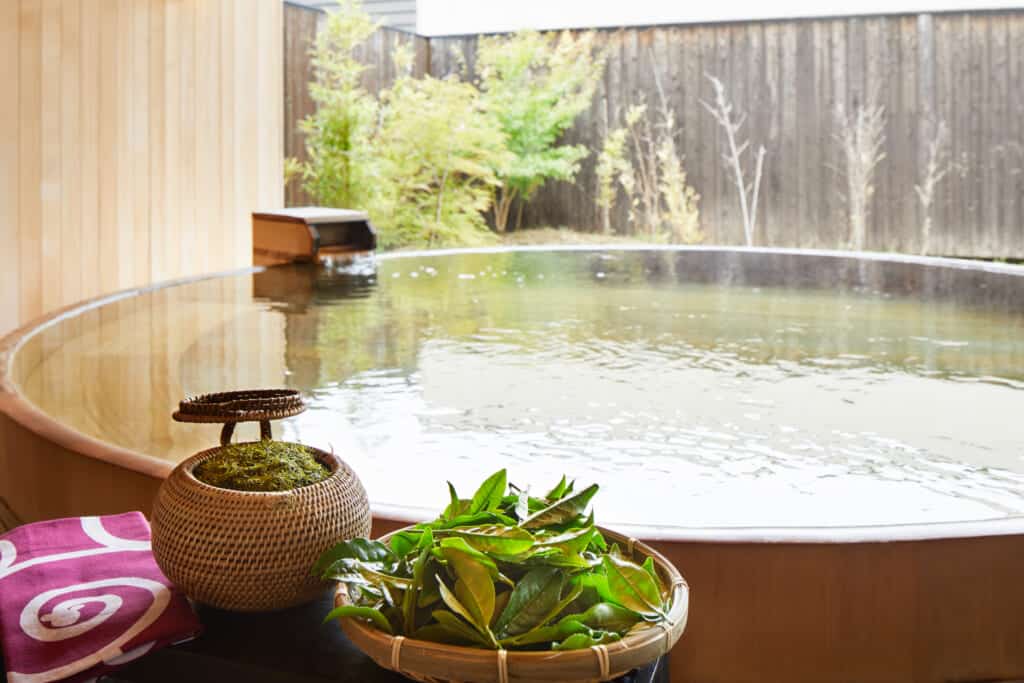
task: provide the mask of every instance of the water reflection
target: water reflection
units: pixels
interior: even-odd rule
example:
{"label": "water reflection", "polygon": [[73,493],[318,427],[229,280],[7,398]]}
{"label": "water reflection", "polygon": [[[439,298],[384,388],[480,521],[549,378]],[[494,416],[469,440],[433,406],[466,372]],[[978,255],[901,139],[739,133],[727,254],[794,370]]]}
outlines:
{"label": "water reflection", "polygon": [[[286,436],[338,450],[356,467],[375,501],[432,508],[442,497],[444,478],[464,487],[503,465],[514,480],[543,485],[565,473],[604,484],[600,508],[606,521],[692,525],[827,525],[978,519],[1024,512],[1021,408],[1024,403],[1024,321],[1012,298],[993,296],[984,305],[934,277],[837,269],[833,292],[809,286],[820,279],[767,259],[756,274],[738,260],[682,257],[666,252],[511,252],[405,258],[332,269],[285,268],[155,292],[63,323],[37,337],[19,362],[23,387],[42,408],[100,438],[176,460],[217,438],[167,419],[178,396],[233,387],[286,385],[308,393],[313,410],[285,423]],[[81,394],[66,378],[70,368],[107,391]],[[925,300],[898,295],[913,288],[943,291]]]}

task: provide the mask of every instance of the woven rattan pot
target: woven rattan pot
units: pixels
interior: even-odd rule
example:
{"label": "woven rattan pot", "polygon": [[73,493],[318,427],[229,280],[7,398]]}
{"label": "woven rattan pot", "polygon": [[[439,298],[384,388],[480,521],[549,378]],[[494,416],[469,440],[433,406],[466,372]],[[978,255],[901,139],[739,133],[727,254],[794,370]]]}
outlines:
{"label": "woven rattan pot", "polygon": [[[322,552],[340,541],[370,534],[371,518],[366,492],[355,473],[343,461],[328,453],[310,447],[316,458],[331,470],[331,475],[318,483],[282,492],[242,492],[211,486],[196,479],[192,470],[221,450],[219,446],[199,453],[179,464],[159,489],[152,513],[152,550],[160,569],[178,588],[196,601],[224,609],[240,611],[271,611],[301,604],[317,597],[328,587],[309,571]],[[235,422],[260,421],[263,438],[270,438],[269,420],[296,414],[305,408],[296,392],[242,392],[204,396],[182,403],[175,420],[225,423],[221,446],[228,442]],[[293,398],[282,402],[282,394],[294,394]]]}
{"label": "woven rattan pot", "polygon": [[[358,619],[340,618],[341,627],[349,639],[381,666],[423,683],[588,683],[611,680],[650,663],[668,653],[682,635],[688,618],[689,588],[679,571],[662,555],[642,542],[602,528],[605,537],[619,543],[635,561],[642,562],[649,556],[653,558],[662,581],[672,588],[668,622],[633,632],[616,642],[581,650],[563,651],[498,651],[450,645],[389,635]],[[335,594],[335,606],[347,604],[347,594],[344,584],[339,584]],[[387,541],[389,534],[380,540]]]}

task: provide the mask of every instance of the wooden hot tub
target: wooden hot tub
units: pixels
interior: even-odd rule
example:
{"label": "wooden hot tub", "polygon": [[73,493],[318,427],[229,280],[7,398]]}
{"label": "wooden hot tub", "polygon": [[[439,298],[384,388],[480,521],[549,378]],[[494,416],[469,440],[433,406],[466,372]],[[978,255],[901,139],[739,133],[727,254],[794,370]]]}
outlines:
{"label": "wooden hot tub", "polygon": [[[652,543],[681,569],[692,587],[689,627],[670,658],[674,681],[984,681],[1024,679],[1024,517],[1017,514],[929,523],[837,525],[810,518],[802,525],[760,526],[755,512],[749,525],[687,526],[661,518],[608,524]],[[211,388],[277,386],[325,373],[324,362],[306,343],[319,323],[308,308],[311,298],[349,296],[293,268],[255,279],[247,271],[129,291],[60,311],[8,335],[0,346],[0,496],[23,521],[149,508],[159,484],[183,455],[217,441],[217,428],[184,427],[170,422],[170,410],[181,397]],[[727,249],[665,249],[658,256],[694,280],[773,286],[865,287],[928,300],[948,299],[965,306],[992,306],[1015,316],[1024,310],[1024,268],[945,260],[827,252]],[[435,512],[418,505],[401,506],[368,488],[374,504],[375,532],[380,533]],[[277,295],[260,291],[272,281]],[[349,443],[333,444],[342,455]]]}

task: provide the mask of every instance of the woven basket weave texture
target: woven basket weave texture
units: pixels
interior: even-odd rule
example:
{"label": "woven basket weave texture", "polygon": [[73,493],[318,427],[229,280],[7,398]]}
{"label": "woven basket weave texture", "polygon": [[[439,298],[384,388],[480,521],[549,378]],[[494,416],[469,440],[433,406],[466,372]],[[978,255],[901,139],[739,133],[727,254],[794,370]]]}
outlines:
{"label": "woven basket weave texture", "polygon": [[328,587],[309,572],[315,561],[325,550],[344,539],[369,536],[372,518],[366,493],[355,472],[333,455],[310,447],[316,458],[330,467],[333,473],[321,482],[283,492],[241,492],[211,486],[196,479],[192,473],[195,467],[221,450],[213,447],[181,462],[159,489],[152,514],[152,547],[156,561],[167,577],[191,598],[208,605],[235,611],[271,611],[309,602]]}

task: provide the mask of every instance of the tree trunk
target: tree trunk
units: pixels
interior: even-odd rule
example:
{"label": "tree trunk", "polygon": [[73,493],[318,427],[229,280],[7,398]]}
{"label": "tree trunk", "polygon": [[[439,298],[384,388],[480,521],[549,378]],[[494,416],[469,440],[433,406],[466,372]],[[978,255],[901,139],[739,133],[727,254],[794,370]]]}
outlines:
{"label": "tree trunk", "polygon": [[506,232],[512,204],[517,194],[515,188],[509,189],[502,187],[496,190],[494,203],[495,225],[496,232],[501,233]]}

